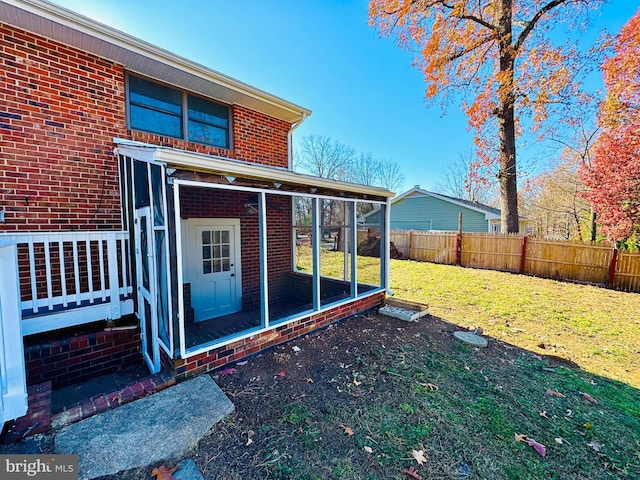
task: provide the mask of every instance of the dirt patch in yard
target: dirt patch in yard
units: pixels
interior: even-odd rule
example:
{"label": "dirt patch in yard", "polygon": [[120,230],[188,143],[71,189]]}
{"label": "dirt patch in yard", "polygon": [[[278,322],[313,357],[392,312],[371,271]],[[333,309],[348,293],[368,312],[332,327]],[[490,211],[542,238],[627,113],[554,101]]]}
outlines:
{"label": "dirt patch in yard", "polygon": [[[237,407],[235,413],[214,427],[190,454],[206,479],[251,479],[274,478],[309,479],[377,479],[446,478],[537,479],[542,478],[589,479],[638,478],[640,474],[640,394],[636,388],[573,368],[553,357],[546,358],[489,337],[489,348],[473,348],[454,339],[452,334],[458,327],[429,315],[412,324],[372,313],[355,317],[217,372],[213,377]],[[116,479],[150,478],[151,467],[118,474]],[[515,441],[517,433],[546,446],[544,458],[528,443]]]}

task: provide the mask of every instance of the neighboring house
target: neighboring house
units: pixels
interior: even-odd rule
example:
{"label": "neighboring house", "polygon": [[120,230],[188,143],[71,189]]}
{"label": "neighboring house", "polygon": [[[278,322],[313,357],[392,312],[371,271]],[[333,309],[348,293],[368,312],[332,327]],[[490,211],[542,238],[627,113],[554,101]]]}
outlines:
{"label": "neighboring house", "polygon": [[[151,371],[168,370],[178,381],[232,362],[379,304],[388,286],[388,247],[381,254],[376,278],[366,276],[348,247],[356,243],[356,211],[364,206],[384,212],[392,194],[385,189],[338,182],[292,172],[291,163],[291,136],[310,111],[44,0],[0,0],[0,270],[0,364],[0,424],[25,413],[24,378],[31,384],[51,380],[56,387],[115,370],[142,355]],[[345,276],[330,278],[320,273],[321,209],[332,202],[343,215],[333,229],[342,231]]]}
{"label": "neighboring house", "polygon": [[[477,202],[473,202],[423,190],[418,185],[408,191],[392,199],[390,217],[391,229],[433,231],[458,231],[459,214],[462,214],[462,232],[473,232],[500,233],[500,210]],[[373,223],[380,224],[380,216],[384,214],[384,210],[374,210],[359,218],[359,223],[366,225]],[[526,220],[520,218],[520,231],[525,231]]]}

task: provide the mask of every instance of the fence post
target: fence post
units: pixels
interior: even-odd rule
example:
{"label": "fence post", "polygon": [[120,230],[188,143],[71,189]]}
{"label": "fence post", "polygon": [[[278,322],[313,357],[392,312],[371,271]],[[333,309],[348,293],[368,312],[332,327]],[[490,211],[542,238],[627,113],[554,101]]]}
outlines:
{"label": "fence post", "polygon": [[462,239],[462,212],[459,212],[458,217],[458,232],[456,235],[456,245],[455,243],[456,251],[456,265],[459,266],[461,265],[461,255],[462,245],[461,247]]}
{"label": "fence post", "polygon": [[527,238],[529,238],[525,235],[522,239],[521,263],[520,266],[520,273],[523,274],[525,273],[526,253],[527,243]]}
{"label": "fence post", "polygon": [[456,234],[455,245],[455,265],[460,266],[461,264],[461,244],[462,236],[461,232]]}
{"label": "fence post", "polygon": [[612,255],[609,272],[608,285],[612,289],[614,285],[616,268],[618,253],[618,251],[614,246],[613,250]]}
{"label": "fence post", "polygon": [[409,230],[408,239],[407,256],[410,261],[411,259],[411,254],[412,238],[412,234],[413,230]]}

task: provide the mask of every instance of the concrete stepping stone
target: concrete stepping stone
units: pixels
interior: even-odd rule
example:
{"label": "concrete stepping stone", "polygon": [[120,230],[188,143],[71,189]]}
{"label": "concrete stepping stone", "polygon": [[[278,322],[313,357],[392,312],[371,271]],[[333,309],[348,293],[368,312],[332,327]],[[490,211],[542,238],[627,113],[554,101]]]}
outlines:
{"label": "concrete stepping stone", "polygon": [[94,416],[63,428],[55,434],[54,453],[79,455],[79,478],[88,479],[115,474],[120,471],[147,466],[156,462],[176,460],[182,457],[221,419],[233,411],[233,404],[208,375],[202,375],[155,394]]}

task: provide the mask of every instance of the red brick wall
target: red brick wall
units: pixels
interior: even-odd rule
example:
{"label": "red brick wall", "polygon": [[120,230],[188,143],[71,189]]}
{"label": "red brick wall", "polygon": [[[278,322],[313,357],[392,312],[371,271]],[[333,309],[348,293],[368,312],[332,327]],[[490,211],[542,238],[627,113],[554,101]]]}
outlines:
{"label": "red brick wall", "polygon": [[312,315],[308,317],[276,328],[258,335],[234,342],[224,346],[210,350],[186,359],[176,359],[175,364],[175,373],[177,381],[181,381],[199,374],[210,371],[276,345],[301,336],[337,321],[370,309],[380,304],[385,294],[381,292],[345,305],[340,306],[325,312]]}
{"label": "red brick wall", "polygon": [[[180,196],[182,218],[240,218],[243,308],[259,307],[260,295],[260,272],[258,215],[243,206],[247,203],[256,203],[256,193],[212,189],[210,188],[182,188]],[[269,279],[269,298],[276,301],[282,296],[286,295],[286,276],[291,270],[292,263],[290,197],[269,195],[267,201],[267,235]]]}
{"label": "red brick wall", "polygon": [[281,167],[287,167],[287,134],[290,124],[238,106],[233,106],[233,150],[220,149],[126,129],[124,74],[123,67],[78,50],[0,23],[0,205],[6,208],[6,224],[0,224],[0,232],[23,230],[120,229],[120,206],[117,162],[113,154],[113,138],[118,137]]}
{"label": "red brick wall", "polygon": [[104,331],[80,335],[66,339],[40,344],[25,346],[25,356],[27,375],[27,383],[31,385],[50,380],[55,388],[74,383],[115,371],[141,361],[140,344],[140,332],[137,328],[126,330]]}
{"label": "red brick wall", "polygon": [[112,138],[126,133],[124,119],[124,90],[122,68],[82,52],[0,24],[0,204],[6,208],[6,224],[0,224],[0,230],[41,230],[119,228],[120,218],[117,165],[112,154]]}

